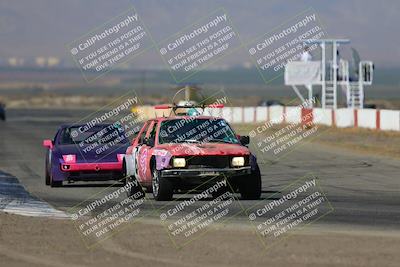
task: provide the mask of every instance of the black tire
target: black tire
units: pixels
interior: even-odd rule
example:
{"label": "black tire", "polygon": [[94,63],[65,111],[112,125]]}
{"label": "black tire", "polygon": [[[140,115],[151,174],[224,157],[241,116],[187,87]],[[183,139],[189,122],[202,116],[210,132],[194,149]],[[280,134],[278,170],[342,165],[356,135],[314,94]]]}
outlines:
{"label": "black tire", "polygon": [[[50,159],[49,161],[50,155],[51,155],[49,150],[48,149],[46,153],[45,166],[45,183],[48,187],[51,183],[51,179],[49,169],[50,161],[49,163]],[[50,172],[51,170],[51,165],[50,167]]]}
{"label": "black tire", "polygon": [[54,181],[51,173],[49,174],[50,178],[50,186],[53,187],[62,187],[62,181]]}
{"label": "black tire", "polygon": [[152,186],[147,186],[145,187],[146,189],[147,194],[148,193],[152,193],[153,191],[153,190]]}
{"label": "black tire", "polygon": [[261,175],[258,165],[255,170],[249,175],[245,177],[243,177],[243,179],[239,184],[239,191],[243,200],[256,200],[260,198],[261,194]]}
{"label": "black tire", "polygon": [[172,200],[173,194],[173,185],[171,181],[167,179],[160,177],[160,171],[156,170],[156,168],[154,168],[152,172],[153,173],[152,178],[152,187],[153,195],[156,201],[165,201]]}
{"label": "black tire", "polygon": [[[143,189],[140,184],[139,182],[137,186],[132,186],[127,192],[127,197],[133,197],[136,199],[140,199],[145,197],[145,193]],[[123,174],[124,178],[122,180],[124,186],[136,180],[137,182],[137,178],[134,176],[128,176],[126,167],[126,163],[124,159],[123,164]]]}
{"label": "black tire", "polygon": [[[131,182],[131,177],[125,176],[125,179],[124,186]],[[134,193],[132,189],[132,187],[130,190],[126,191],[127,195],[127,197],[131,197]]]}
{"label": "black tire", "polygon": [[47,169],[46,167],[45,176],[45,183],[47,186],[50,185],[50,176],[47,170]]}
{"label": "black tire", "polygon": [[[134,197],[134,199],[140,199],[145,197],[145,193],[143,189],[139,183],[138,184],[137,186],[132,186],[127,192],[127,197]],[[126,185],[136,179],[134,176],[127,176],[125,180],[126,181],[125,185]]]}
{"label": "black tire", "polygon": [[55,187],[62,187],[62,181],[53,181],[51,177],[50,178],[50,186],[54,188]]}
{"label": "black tire", "polygon": [[122,173],[122,177],[124,178],[118,180],[120,181],[120,183],[121,181],[124,187],[129,181],[127,174],[126,165],[125,158],[123,161]]}

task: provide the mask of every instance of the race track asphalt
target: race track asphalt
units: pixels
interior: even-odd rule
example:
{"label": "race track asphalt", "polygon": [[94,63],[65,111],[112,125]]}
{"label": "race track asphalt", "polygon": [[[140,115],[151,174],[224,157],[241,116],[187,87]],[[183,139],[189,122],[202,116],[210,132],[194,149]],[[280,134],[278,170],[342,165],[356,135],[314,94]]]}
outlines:
{"label": "race track asphalt", "polygon": [[[284,194],[287,186],[302,177],[317,177],[318,183],[332,206],[331,212],[317,221],[318,225],[357,227],[362,226],[383,229],[399,229],[400,213],[400,177],[399,173],[400,161],[386,157],[363,155],[345,150],[324,146],[317,143],[306,143],[281,159],[277,161],[267,159],[260,163],[263,192],[261,201],[250,201],[238,200],[239,205],[232,220],[239,224],[248,224],[247,213],[242,211],[256,205],[261,206],[279,198]],[[90,198],[101,191],[115,190],[116,187],[108,187],[113,183],[74,183],[61,188],[50,188],[44,184],[44,166],[45,150],[41,144],[43,139],[51,139],[61,123],[77,121],[90,112],[86,110],[32,110],[26,109],[14,110],[10,109],[8,113],[8,120],[0,123],[0,170],[16,177],[31,194],[49,203],[58,209],[67,210]],[[148,199],[143,206],[147,211],[149,216],[156,218],[160,213],[159,209],[175,205],[167,202],[155,202],[152,198],[151,194],[147,194]],[[200,207],[202,201],[198,202],[192,208]],[[326,209],[321,213],[327,213]]]}

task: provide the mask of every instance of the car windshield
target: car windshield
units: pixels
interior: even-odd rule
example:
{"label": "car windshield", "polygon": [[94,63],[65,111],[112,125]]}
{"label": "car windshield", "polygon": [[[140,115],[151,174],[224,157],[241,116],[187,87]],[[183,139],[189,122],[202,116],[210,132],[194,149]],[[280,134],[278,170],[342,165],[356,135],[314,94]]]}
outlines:
{"label": "car windshield", "polygon": [[238,144],[239,142],[234,132],[224,119],[202,119],[193,117],[193,118],[169,120],[162,122],[160,127],[159,138],[159,144],[172,143],[227,143]]}
{"label": "car windshield", "polygon": [[60,144],[73,144],[82,143],[86,144],[101,143],[108,143],[112,142],[125,143],[127,142],[124,132],[123,128],[118,125],[109,124],[111,125],[105,125],[89,127],[86,130],[85,126],[74,126],[63,129],[60,140]]}

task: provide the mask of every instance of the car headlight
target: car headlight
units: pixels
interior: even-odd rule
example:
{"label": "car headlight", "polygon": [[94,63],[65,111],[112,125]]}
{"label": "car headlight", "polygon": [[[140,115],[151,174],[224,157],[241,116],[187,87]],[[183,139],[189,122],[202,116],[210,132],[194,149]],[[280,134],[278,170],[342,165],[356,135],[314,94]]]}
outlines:
{"label": "car headlight", "polygon": [[173,167],[176,167],[181,168],[186,166],[186,162],[185,158],[173,158]]}
{"label": "car headlight", "polygon": [[233,157],[231,163],[232,167],[240,167],[244,166],[245,161],[244,157]]}

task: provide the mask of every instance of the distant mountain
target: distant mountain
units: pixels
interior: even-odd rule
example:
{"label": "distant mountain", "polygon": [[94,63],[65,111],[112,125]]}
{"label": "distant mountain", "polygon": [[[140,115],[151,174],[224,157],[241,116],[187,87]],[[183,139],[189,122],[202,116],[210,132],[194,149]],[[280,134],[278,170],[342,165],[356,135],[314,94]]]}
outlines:
{"label": "distant mountain", "polygon": [[[372,0],[356,0],[316,1],[304,0],[275,1],[193,0],[188,1],[178,0],[120,0],[116,1],[102,0],[15,0],[13,1],[0,1],[0,59],[15,56],[23,57],[36,56],[54,56],[70,58],[65,45],[124,11],[133,4],[156,41],[160,41],[220,7],[224,6],[241,35],[242,39],[246,41],[270,31],[275,27],[304,10],[311,7],[315,9],[330,36],[337,37],[349,37],[352,41],[352,45],[358,49],[362,57],[373,60],[381,66],[399,66],[400,50],[399,44],[400,38],[398,33],[400,2],[395,0],[387,0],[383,2]],[[137,59],[137,64],[142,66],[163,64],[156,51],[152,51]],[[241,64],[249,59],[245,53],[229,58],[228,64]]]}

